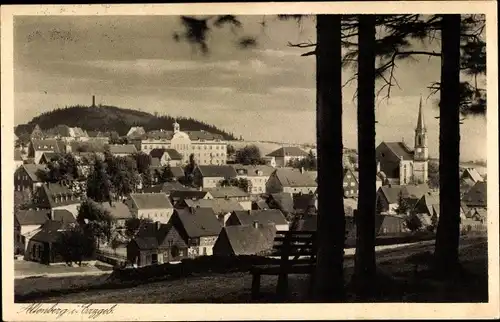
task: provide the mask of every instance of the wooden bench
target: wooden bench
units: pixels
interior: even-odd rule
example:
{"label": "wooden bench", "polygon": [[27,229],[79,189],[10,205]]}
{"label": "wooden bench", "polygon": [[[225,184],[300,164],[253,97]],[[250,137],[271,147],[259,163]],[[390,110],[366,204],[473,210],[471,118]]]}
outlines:
{"label": "wooden bench", "polygon": [[288,288],[288,274],[307,274],[314,278],[313,274],[315,269],[317,248],[316,241],[316,232],[310,231],[277,231],[274,241],[272,257],[279,257],[279,263],[272,265],[253,265],[250,271],[252,275],[252,299],[254,300],[258,298],[260,294],[260,281],[262,275],[278,275],[277,291],[276,292],[279,299],[285,299]]}

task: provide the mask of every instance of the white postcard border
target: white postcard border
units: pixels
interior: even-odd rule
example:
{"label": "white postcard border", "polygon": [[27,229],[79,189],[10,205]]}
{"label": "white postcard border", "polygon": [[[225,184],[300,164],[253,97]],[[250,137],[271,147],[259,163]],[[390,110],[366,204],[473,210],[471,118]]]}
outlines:
{"label": "white postcard border", "polygon": [[[25,304],[14,304],[13,277],[13,230],[5,227],[13,227],[13,189],[13,176],[8,174],[13,171],[13,87],[14,83],[13,68],[13,16],[18,15],[120,15],[241,14],[297,14],[342,13],[349,14],[372,13],[384,14],[395,13],[420,13],[424,14],[447,13],[484,13],[487,17],[487,79],[488,85],[487,134],[488,154],[487,158],[488,194],[488,240],[489,304],[417,304],[409,303],[387,304],[181,304],[118,304],[113,314],[96,317],[94,321],[119,320],[269,320],[337,319],[400,318],[490,318],[499,316],[499,270],[498,129],[498,116],[497,13],[495,1],[399,1],[393,2],[277,3],[244,3],[145,5],[63,5],[1,6],[1,40],[2,56],[1,66],[2,88],[1,131],[3,144],[2,155],[2,186],[7,188],[2,190],[2,253],[2,281],[3,319],[10,321],[47,321],[57,319],[54,315],[28,315],[21,312]],[[84,319],[81,314],[63,316],[57,320],[78,321]],[[60,308],[76,308],[75,304],[59,304]],[[95,304],[95,307],[109,308],[111,306]]]}

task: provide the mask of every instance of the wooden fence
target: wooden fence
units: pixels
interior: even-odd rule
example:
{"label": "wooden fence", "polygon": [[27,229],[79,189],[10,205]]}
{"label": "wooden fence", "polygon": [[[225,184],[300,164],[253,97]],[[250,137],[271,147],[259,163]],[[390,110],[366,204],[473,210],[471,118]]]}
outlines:
{"label": "wooden fence", "polygon": [[101,249],[97,250],[96,251],[96,259],[103,262],[110,264],[114,266],[121,266],[125,265],[127,261],[127,257],[120,254]]}

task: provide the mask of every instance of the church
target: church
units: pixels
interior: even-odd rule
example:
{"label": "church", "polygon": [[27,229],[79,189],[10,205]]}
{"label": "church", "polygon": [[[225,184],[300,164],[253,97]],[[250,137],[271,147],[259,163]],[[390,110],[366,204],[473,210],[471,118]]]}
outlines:
{"label": "church", "polygon": [[376,153],[378,169],[379,174],[386,179],[386,183],[393,184],[398,184],[402,185],[424,183],[428,181],[428,158],[429,160],[427,130],[425,126],[424,117],[422,109],[422,100],[420,97],[420,102],[417,123],[415,130],[414,145],[413,149],[408,146],[405,142],[382,142],[376,149]]}

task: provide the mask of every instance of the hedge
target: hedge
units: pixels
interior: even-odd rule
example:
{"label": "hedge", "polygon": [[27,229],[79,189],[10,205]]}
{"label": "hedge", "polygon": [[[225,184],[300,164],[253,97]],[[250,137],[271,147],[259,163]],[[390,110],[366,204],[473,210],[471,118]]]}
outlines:
{"label": "hedge", "polygon": [[175,264],[168,263],[157,265],[146,266],[137,268],[119,268],[114,270],[109,279],[115,280],[128,281],[132,280],[137,281],[142,281],[161,276],[165,279],[175,279],[188,276],[195,274],[210,273],[218,273],[223,274],[227,273],[248,271],[252,265],[258,265],[275,264],[280,262],[276,259],[253,255],[229,256],[219,256],[213,255],[211,256],[202,256],[195,258],[183,259],[181,263]]}
{"label": "hedge", "polygon": [[[431,240],[435,238],[435,233],[423,231],[422,232],[410,233],[403,233],[391,235],[385,235],[377,236],[375,242],[375,246],[403,244]],[[351,248],[355,248],[356,242],[356,238],[347,238],[345,248],[347,249]]]}
{"label": "hedge", "polygon": [[[279,264],[279,259],[253,255],[227,256],[221,256],[211,255],[185,259],[176,264],[167,263],[163,264],[146,266],[137,268],[115,268],[110,278],[113,280],[128,281],[144,281],[153,278],[162,277],[162,279],[176,279],[182,277],[186,277],[194,274],[217,273],[223,274],[228,273],[249,271],[252,265],[260,265]],[[428,232],[419,232],[417,233],[407,233],[385,236],[378,236],[376,239],[376,246],[385,245],[402,244],[435,239],[435,234]],[[355,247],[355,238],[346,239],[346,248],[351,248]]]}

